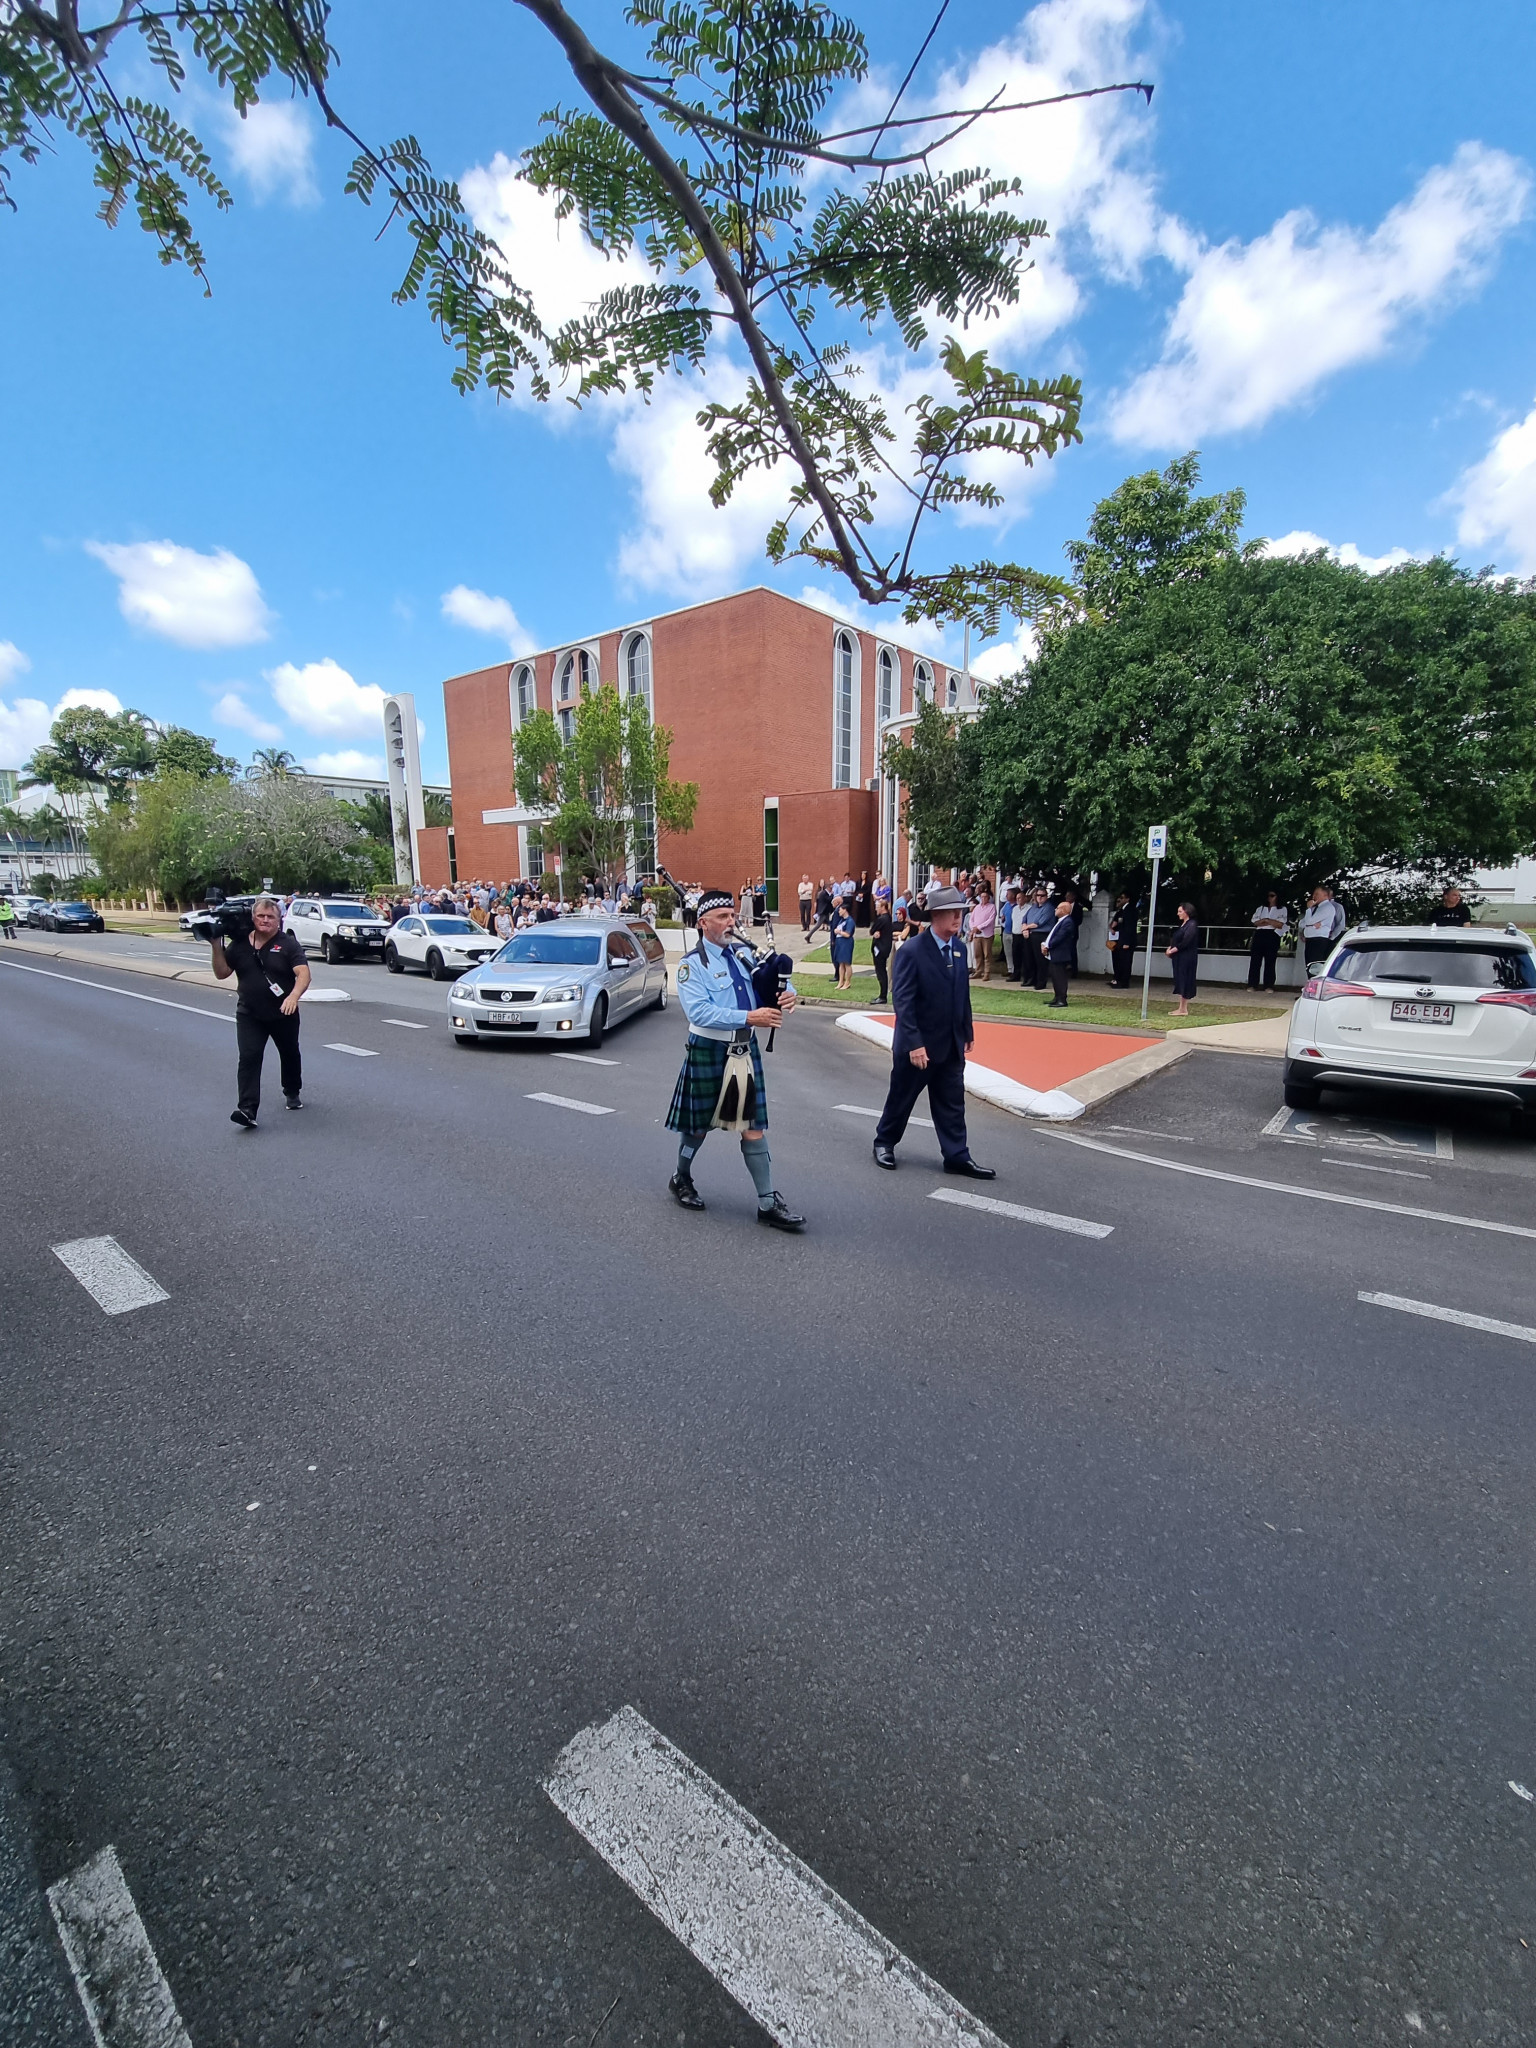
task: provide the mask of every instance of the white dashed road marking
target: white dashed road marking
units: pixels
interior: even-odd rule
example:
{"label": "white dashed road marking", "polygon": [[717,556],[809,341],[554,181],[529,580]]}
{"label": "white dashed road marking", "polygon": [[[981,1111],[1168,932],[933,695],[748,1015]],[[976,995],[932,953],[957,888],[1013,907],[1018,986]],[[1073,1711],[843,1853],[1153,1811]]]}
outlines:
{"label": "white dashed road marking", "polygon": [[170,1299],[169,1294],[110,1235],[55,1244],[52,1251],[108,1315],[115,1315]]}
{"label": "white dashed road marking", "polygon": [[97,2048],[191,2048],[191,2043],[111,1845],[74,1873],[50,1887],[47,1896]]}
{"label": "white dashed road marking", "polygon": [[782,2048],[1004,2048],[998,2037],[908,1959],[634,1709],[626,1706],[605,1723],[583,1730],[560,1755],[544,1789],[587,1842]]}
{"label": "white dashed road marking", "polygon": [[613,1109],[581,1100],[543,1091],[528,1093],[527,1099],[595,1116],[603,1116],[614,1113]]}
{"label": "white dashed road marking", "polygon": [[[884,1112],[866,1106],[840,1103],[834,1106],[837,1111],[862,1117],[878,1120]],[[931,1129],[933,1125],[930,1119],[912,1114],[908,1119],[909,1124]]]}
{"label": "white dashed road marking", "polygon": [[1106,1145],[1092,1139],[1060,1131],[1044,1133],[1060,1142],[1090,1149],[1115,1159],[1149,1165],[1160,1169],[1296,1197],[1523,1238],[1536,1239],[1536,1228],[1373,1200],[1369,1198],[1237,1174]]}
{"label": "white dashed road marking", "polygon": [[616,1060],[593,1055],[567,1051],[558,1051],[553,1056],[572,1061],[604,1067],[618,1067],[621,1063]]}
{"label": "white dashed road marking", "polygon": [[1429,1319],[1530,1343],[1536,1344],[1536,1328],[1521,1325],[1385,1293],[1360,1291],[1357,1297],[1361,1303],[1413,1314]]}
{"label": "white dashed road marking", "polygon": [[358,1057],[374,1057],[379,1056],[375,1051],[358,1047],[342,1042],[326,1043],[325,1049],[334,1050],[340,1053]]}
{"label": "white dashed road marking", "polygon": [[1432,1175],[1408,1169],[1384,1167],[1360,1161],[1323,1157],[1320,1162],[1323,1165],[1365,1171],[1397,1177],[1409,1177],[1427,1181],[1433,1179]]}
{"label": "white dashed road marking", "polygon": [[1111,1235],[1114,1227],[1067,1215],[1050,1212],[960,1190],[942,1188],[931,1191],[930,1199],[1092,1239],[1103,1239]]}
{"label": "white dashed road marking", "polygon": [[385,1018],[380,1021],[386,1024],[402,1028],[417,1030],[427,1030],[432,1027],[425,1023],[393,1018]]}

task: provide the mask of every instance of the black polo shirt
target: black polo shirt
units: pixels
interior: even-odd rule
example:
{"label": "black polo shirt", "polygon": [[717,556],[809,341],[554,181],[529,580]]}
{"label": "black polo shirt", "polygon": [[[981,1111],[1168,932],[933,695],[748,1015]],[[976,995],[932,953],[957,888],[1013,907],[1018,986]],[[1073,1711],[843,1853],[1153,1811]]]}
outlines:
{"label": "black polo shirt", "polygon": [[251,939],[238,938],[225,941],[225,956],[234,971],[238,985],[237,1008],[251,1015],[270,1019],[280,1015],[280,1004],[294,989],[298,967],[306,963],[305,948],[294,934],[281,930],[260,947]]}

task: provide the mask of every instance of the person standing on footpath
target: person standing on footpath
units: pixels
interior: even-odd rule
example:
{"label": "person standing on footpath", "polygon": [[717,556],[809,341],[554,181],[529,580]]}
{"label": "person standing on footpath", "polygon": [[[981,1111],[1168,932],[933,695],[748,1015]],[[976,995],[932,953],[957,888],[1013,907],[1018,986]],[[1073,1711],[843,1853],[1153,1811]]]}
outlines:
{"label": "person standing on footpath", "polygon": [[874,1163],[888,1171],[896,1168],[895,1146],[901,1141],[918,1098],[926,1087],[946,1173],[982,1180],[995,1179],[995,1172],[971,1159],[965,1125],[964,1076],[966,1054],[974,1039],[966,951],[958,936],[966,901],[959,889],[942,887],[929,891],[927,902],[928,932],[915,935],[901,948],[892,977],[896,1016],[891,1083],[873,1143]]}
{"label": "person standing on footpath", "polygon": [[1304,964],[1309,973],[1313,966],[1325,960],[1332,951],[1335,941],[1345,924],[1344,914],[1326,885],[1319,884],[1312,892],[1310,900],[1301,920],[1301,931],[1304,953]]}
{"label": "person standing on footpath", "polygon": [[843,993],[851,991],[851,978],[856,936],[856,920],[851,901],[845,898],[840,906],[832,927],[830,948],[831,960],[836,970],[836,988]]}
{"label": "person standing on footpath", "polygon": [[1265,902],[1256,909],[1251,920],[1254,929],[1251,941],[1248,986],[1252,991],[1262,987],[1273,990],[1276,984],[1276,967],[1281,937],[1289,921],[1289,907],[1279,902],[1278,892],[1269,890]]}
{"label": "person standing on footpath", "polygon": [[1076,926],[1073,919],[1073,899],[1065,895],[1057,906],[1053,922],[1041,940],[1041,949],[1053,997],[1048,1009],[1068,1008],[1068,978],[1076,950]]}
{"label": "person standing on footpath", "polygon": [[214,938],[211,943],[213,973],[221,981],[236,976],[238,985],[236,1012],[238,1063],[237,1080],[238,1104],[230,1120],[248,1130],[256,1129],[264,1053],[269,1039],[278,1046],[280,1081],[288,1110],[301,1109],[302,1074],[299,1041],[299,1002],[311,979],[304,948],[296,936],[282,930],[278,904],[272,896],[258,896],[251,907],[252,929],[249,937]]}
{"label": "person standing on footpath", "polygon": [[1025,907],[1023,919],[1024,948],[1020,960],[1020,983],[1042,992],[1047,986],[1046,967],[1042,948],[1045,935],[1055,921],[1055,914],[1050,904],[1048,887],[1043,882],[1036,884]]}
{"label": "person standing on footpath", "polygon": [[808,873],[803,873],[798,888],[798,900],[800,920],[803,934],[808,934],[810,930],[815,892]]}
{"label": "person standing on footpath", "polygon": [[1109,943],[1113,984],[1116,989],[1128,989],[1131,985],[1133,960],[1137,936],[1137,921],[1135,909],[1127,892],[1122,891],[1116,896],[1109,920]]}
{"label": "person standing on footpath", "polygon": [[879,999],[882,1003],[889,1002],[888,966],[894,943],[893,919],[888,894],[883,900],[877,895],[870,923],[871,957],[876,977]]}
{"label": "person standing on footpath", "polygon": [[982,882],[970,915],[970,936],[974,957],[976,978],[989,984],[991,977],[993,942],[996,928],[997,911],[990,887]]}
{"label": "person standing on footpath", "polygon": [[1193,904],[1185,902],[1178,905],[1176,926],[1172,942],[1165,950],[1172,963],[1173,990],[1178,1002],[1172,1015],[1188,1016],[1190,1002],[1196,995],[1197,966],[1200,947],[1199,929]]}
{"label": "person standing on footpath", "polygon": [[[778,1008],[760,1005],[750,977],[751,957],[738,954],[730,940],[737,910],[732,892],[716,889],[703,891],[698,902],[698,945],[677,967],[677,994],[690,1026],[685,1054],[665,1124],[680,1136],[678,1162],[668,1188],[680,1207],[701,1213],[706,1207],[692,1180],[692,1163],[712,1127],[739,1131],[741,1154],[756,1191],[758,1223],[787,1232],[803,1231],[806,1218],[792,1213],[774,1186],[767,1136],[766,1088],[755,1027],[777,1028],[798,1000],[792,985],[785,985]],[[722,1096],[733,1054],[750,1077],[730,1113],[722,1113]]]}

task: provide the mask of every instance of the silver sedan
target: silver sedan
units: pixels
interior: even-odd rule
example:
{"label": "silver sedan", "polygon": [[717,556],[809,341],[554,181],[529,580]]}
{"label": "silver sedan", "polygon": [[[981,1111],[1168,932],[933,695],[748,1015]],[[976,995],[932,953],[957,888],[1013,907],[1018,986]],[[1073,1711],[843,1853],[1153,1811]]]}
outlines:
{"label": "silver sedan", "polygon": [[660,941],[643,921],[600,917],[576,917],[529,928],[507,941],[495,958],[464,975],[451,990],[446,1010],[457,1043],[474,1044],[488,1038],[526,1037],[600,1046],[607,1028],[647,1008],[664,1009],[668,996],[666,960]]}

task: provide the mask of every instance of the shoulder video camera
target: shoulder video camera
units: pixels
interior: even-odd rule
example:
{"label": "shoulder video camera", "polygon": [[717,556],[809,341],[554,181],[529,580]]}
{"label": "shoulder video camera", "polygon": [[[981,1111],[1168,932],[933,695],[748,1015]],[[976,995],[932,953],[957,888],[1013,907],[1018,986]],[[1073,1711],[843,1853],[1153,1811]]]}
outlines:
{"label": "shoulder video camera", "polygon": [[188,920],[188,929],[197,938],[209,943],[250,938],[254,928],[251,908],[253,899],[248,897],[228,901],[217,887],[207,890],[204,910]]}

